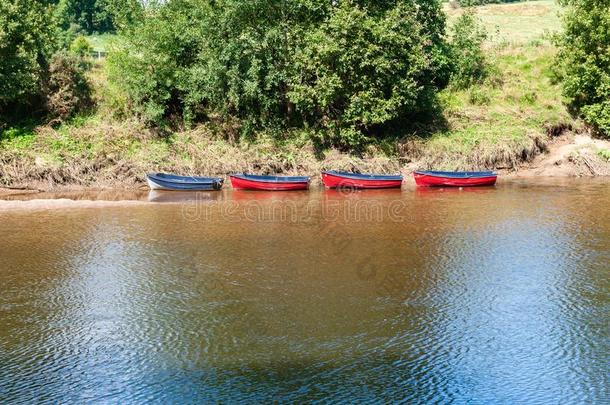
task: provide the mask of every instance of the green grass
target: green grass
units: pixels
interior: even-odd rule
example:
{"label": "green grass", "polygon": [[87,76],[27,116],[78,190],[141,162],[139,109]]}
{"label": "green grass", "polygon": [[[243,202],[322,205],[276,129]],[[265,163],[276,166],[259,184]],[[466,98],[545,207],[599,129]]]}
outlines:
{"label": "green grass", "polygon": [[31,148],[35,140],[36,136],[33,132],[29,132],[15,137],[10,137],[3,139],[0,143],[0,147],[8,149],[19,150],[25,150]]}
{"label": "green grass", "polygon": [[35,129],[39,122],[35,120],[28,120],[12,125],[5,129],[0,129],[0,148],[20,150],[24,150],[30,148],[34,142],[36,137]]}
{"label": "green grass", "polygon": [[447,169],[469,169],[479,167],[513,167],[522,160],[527,160],[537,153],[546,136],[545,128],[573,122],[563,104],[560,85],[553,83],[551,69],[556,49],[548,42],[538,46],[528,45],[508,47],[489,51],[489,59],[495,61],[496,71],[483,83],[464,90],[445,89],[440,95],[448,128],[432,134],[423,147],[426,163],[431,166]]}
{"label": "green grass", "polygon": [[[503,4],[498,4],[476,7],[475,11],[488,32],[488,40],[485,48],[492,72],[485,82],[464,90],[445,89],[440,95],[447,127],[434,133],[421,142],[422,163],[428,166],[447,170],[501,167],[511,168],[539,153],[546,140],[545,128],[573,123],[563,104],[560,85],[554,83],[552,69],[556,50],[548,39],[548,34],[561,30],[560,8],[553,0],[545,0]],[[450,26],[465,9],[451,9],[448,5],[444,8],[448,12]]]}
{"label": "green grass", "polygon": [[[495,44],[503,43],[516,44],[526,44],[530,41],[534,41],[545,35],[558,32],[561,28],[560,13],[562,8],[553,0],[540,0],[506,4],[498,4],[476,7],[477,13],[488,33],[490,43]],[[447,5],[445,9],[449,17],[449,25],[462,13],[464,9],[452,9]]]}

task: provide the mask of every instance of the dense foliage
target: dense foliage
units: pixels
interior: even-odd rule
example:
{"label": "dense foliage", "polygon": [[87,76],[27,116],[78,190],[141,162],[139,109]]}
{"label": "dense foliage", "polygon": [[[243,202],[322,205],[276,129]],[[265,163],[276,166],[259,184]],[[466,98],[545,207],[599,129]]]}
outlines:
{"label": "dense foliage", "polygon": [[52,8],[43,1],[29,0],[0,0],[0,116],[5,115],[6,111],[32,102],[40,93],[47,70],[50,58],[56,47],[56,31],[52,13]]}
{"label": "dense foliage", "polygon": [[291,62],[293,66],[288,82],[288,100],[294,104],[304,120],[312,125],[318,122],[326,134],[333,135],[343,142],[353,145],[361,143],[363,135],[368,134],[372,128],[398,119],[402,116],[430,107],[429,103],[440,86],[446,82],[445,60],[436,57],[438,49],[429,48],[425,45],[431,42],[431,37],[418,13],[417,5],[404,1],[377,16],[359,7],[353,7],[347,3],[334,9],[325,23],[309,30],[304,36],[302,46],[297,49]]}
{"label": "dense foliage", "polygon": [[573,111],[579,114],[597,131],[610,137],[610,0],[562,0],[567,9],[563,17],[564,27],[564,33],[560,39],[560,52],[558,56],[558,63],[564,67],[564,93],[567,98]]}
{"label": "dense foliage", "polygon": [[51,59],[49,70],[49,79],[45,90],[47,106],[49,113],[54,117],[61,119],[69,118],[78,112],[88,108],[91,104],[91,88],[85,76],[85,72],[87,68],[86,63],[79,55],[72,54],[65,52],[57,52]]}
{"label": "dense foliage", "polygon": [[139,1],[141,0],[49,0],[46,2],[56,4],[55,11],[55,15],[61,28],[65,31],[76,33],[83,33],[87,34],[113,32],[118,28],[123,28],[142,16],[144,4],[149,4],[153,5],[157,2],[153,0]]}
{"label": "dense foliage", "polygon": [[480,81],[484,78],[488,71],[487,64],[484,53],[482,49],[482,45],[486,38],[487,34],[484,28],[473,12],[469,11],[459,17],[452,28],[452,58],[454,66],[451,78],[452,85],[457,88],[466,88]]}
{"label": "dense foliage", "polygon": [[125,115],[136,115],[152,126],[195,123],[211,120],[222,123],[237,123],[242,135],[261,130],[285,133],[288,128],[301,128],[318,142],[353,147],[401,128],[405,122],[416,123],[427,112],[436,110],[436,94],[452,80],[457,87],[466,87],[483,77],[485,65],[481,50],[484,35],[470,13],[459,19],[450,42],[445,32],[446,23],[440,0],[351,0],[339,1],[317,0],[183,0],[161,1],[117,0],[0,0],[0,116],[21,106],[32,107],[53,117],[67,118],[90,105],[90,88],[85,75],[86,60],[92,49],[83,34],[118,30],[119,34],[107,59],[108,84],[104,96],[106,105]]}
{"label": "dense foliage", "polygon": [[324,140],[350,145],[358,144],[365,135],[376,135],[377,129],[403,116],[430,107],[436,91],[446,85],[451,74],[450,47],[445,38],[445,18],[438,1],[421,0],[393,1],[259,0],[244,2],[236,0],[207,1],[199,0],[177,0],[149,9],[146,20],[126,32],[109,59],[110,80],[126,92],[132,110],[153,124],[175,117],[189,121],[213,118],[240,118],[245,133],[254,128],[274,128],[292,126],[304,126],[324,133]]}
{"label": "dense foliage", "polygon": [[61,50],[65,37],[61,29],[61,23],[57,16],[58,5],[55,1],[41,0],[0,0],[0,123],[28,118],[45,116],[66,118],[83,108],[90,105],[90,88],[84,73],[88,65],[82,59],[88,57],[91,47],[83,36],[77,37],[70,46],[71,55]]}
{"label": "dense foliage", "polygon": [[[70,29],[82,31],[88,34],[96,32],[100,33],[111,31],[114,29],[112,16],[107,7],[108,0],[59,0],[56,10],[56,14],[63,29],[67,30]],[[71,26],[76,26],[76,29]]]}

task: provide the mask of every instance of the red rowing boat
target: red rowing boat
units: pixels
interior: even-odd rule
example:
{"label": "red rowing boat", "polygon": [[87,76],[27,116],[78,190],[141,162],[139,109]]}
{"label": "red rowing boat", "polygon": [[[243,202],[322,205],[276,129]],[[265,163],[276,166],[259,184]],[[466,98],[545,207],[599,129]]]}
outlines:
{"label": "red rowing boat", "polygon": [[309,189],[309,177],[299,176],[268,176],[244,174],[234,174],[229,176],[234,189],[244,189],[257,190],[278,191],[301,190]]}
{"label": "red rowing boat", "polygon": [[393,188],[400,188],[402,184],[403,178],[401,175],[386,175],[364,174],[349,173],[333,171],[325,171],[321,173],[322,183],[328,188],[345,188],[368,189]]}
{"label": "red rowing boat", "polygon": [[497,174],[491,171],[477,172],[450,172],[428,171],[415,171],[414,174],[415,181],[418,186],[438,186],[459,187],[482,186],[491,186],[495,184],[497,179]]}

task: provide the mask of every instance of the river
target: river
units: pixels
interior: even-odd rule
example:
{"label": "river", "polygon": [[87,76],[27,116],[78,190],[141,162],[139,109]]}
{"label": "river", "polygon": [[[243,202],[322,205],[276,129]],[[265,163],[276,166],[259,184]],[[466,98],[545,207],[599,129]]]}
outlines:
{"label": "river", "polygon": [[232,191],[187,194],[141,193],[102,195],[106,201],[86,202],[90,194],[49,194],[21,197],[30,201],[0,201],[0,403],[65,402],[110,403],[294,402],[335,401],[446,403],[606,403],[610,397],[610,184],[606,181],[564,180],[560,181],[511,181],[493,188],[347,192],[317,190],[284,193]]}

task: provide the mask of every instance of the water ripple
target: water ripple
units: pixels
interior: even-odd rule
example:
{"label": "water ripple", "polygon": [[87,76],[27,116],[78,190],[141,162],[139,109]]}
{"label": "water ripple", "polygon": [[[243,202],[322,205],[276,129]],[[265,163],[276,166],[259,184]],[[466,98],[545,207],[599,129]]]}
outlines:
{"label": "water ripple", "polygon": [[[316,214],[297,224],[284,219],[250,222],[239,211],[227,219],[229,198],[207,201],[205,219],[185,216],[181,204],[114,206],[43,210],[31,215],[24,209],[1,213],[0,322],[0,402],[5,403],[60,402],[144,403],[258,402],[549,403],[602,403],[609,398],[610,224],[599,219],[610,217],[608,186],[579,184],[563,188],[519,184],[487,190],[345,195],[313,193],[276,201],[297,210],[311,209]],[[372,208],[403,201],[410,216],[401,222],[373,217],[349,218],[353,205],[364,200]],[[329,205],[338,210],[334,219],[323,216]],[[242,195],[238,207],[252,202]]]}

